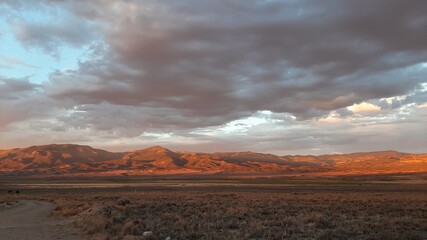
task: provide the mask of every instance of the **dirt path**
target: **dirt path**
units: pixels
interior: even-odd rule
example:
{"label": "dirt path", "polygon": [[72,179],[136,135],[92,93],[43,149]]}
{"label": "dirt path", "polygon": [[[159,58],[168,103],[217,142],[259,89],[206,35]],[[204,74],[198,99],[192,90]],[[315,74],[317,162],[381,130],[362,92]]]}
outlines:
{"label": "dirt path", "polygon": [[64,220],[48,216],[51,211],[55,208],[55,205],[49,202],[25,200],[21,200],[13,207],[0,211],[0,240],[48,240],[52,239],[73,240],[85,239],[74,231],[65,227]]}

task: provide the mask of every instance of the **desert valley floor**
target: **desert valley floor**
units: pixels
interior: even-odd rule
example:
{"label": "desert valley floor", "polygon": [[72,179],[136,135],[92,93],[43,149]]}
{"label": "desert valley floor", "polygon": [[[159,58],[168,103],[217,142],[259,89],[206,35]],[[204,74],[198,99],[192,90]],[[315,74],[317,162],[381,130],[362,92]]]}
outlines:
{"label": "desert valley floor", "polygon": [[364,239],[369,240],[398,239],[427,240],[427,154],[415,154],[387,151],[326,155],[314,156],[310,155],[282,156],[251,152],[208,153],[173,151],[159,146],[125,152],[111,152],[82,145],[64,144],[51,144],[4,150],[0,150],[0,239],[52,239],[72,240],[77,239],[109,240],[156,239],[168,240],[183,239],[295,239]]}
{"label": "desert valley floor", "polygon": [[[18,181],[2,180],[0,186],[0,230],[5,233],[5,213],[23,205],[42,205],[53,211],[47,211],[44,219],[47,223],[37,229],[38,233],[53,239],[205,239],[383,239],[427,239],[427,187],[425,176],[419,176],[415,179],[406,177],[386,181],[334,180],[310,179],[291,180],[281,179],[223,180],[190,180],[186,179],[168,180],[143,179],[125,180],[88,180],[84,181],[58,180],[22,180]],[[27,209],[29,219],[33,213]],[[58,236],[58,231],[64,234]],[[57,224],[49,225],[53,221]]]}

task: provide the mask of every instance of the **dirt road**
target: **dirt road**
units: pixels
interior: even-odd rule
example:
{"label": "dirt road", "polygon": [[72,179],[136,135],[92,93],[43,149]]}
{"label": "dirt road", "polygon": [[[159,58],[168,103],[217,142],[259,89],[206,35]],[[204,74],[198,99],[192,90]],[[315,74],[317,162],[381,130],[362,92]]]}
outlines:
{"label": "dirt road", "polygon": [[75,231],[64,226],[64,220],[48,216],[51,211],[55,208],[55,205],[49,202],[25,200],[21,200],[17,204],[10,208],[0,211],[0,240],[48,240],[52,239],[71,240],[76,240],[85,239],[80,236]]}

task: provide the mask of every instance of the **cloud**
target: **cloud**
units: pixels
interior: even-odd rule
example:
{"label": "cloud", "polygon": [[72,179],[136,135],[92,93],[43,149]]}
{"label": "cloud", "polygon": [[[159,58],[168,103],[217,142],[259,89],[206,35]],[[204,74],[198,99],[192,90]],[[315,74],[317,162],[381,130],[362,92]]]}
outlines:
{"label": "cloud", "polygon": [[0,125],[1,130],[9,124],[17,122],[37,116],[46,110],[38,109],[43,105],[38,105],[43,102],[43,97],[39,95],[40,87],[39,85],[31,83],[28,79],[20,79],[6,78],[0,76],[0,108],[1,112]]}
{"label": "cloud", "polygon": [[0,4],[0,11],[3,11],[8,20],[10,30],[14,37],[24,47],[28,49],[38,49],[47,54],[59,57],[59,52],[61,47],[71,47],[78,48],[86,45],[90,43],[96,38],[97,32],[92,22],[88,21],[73,14],[66,9],[72,6],[64,2],[52,2],[22,1],[6,1]]}
{"label": "cloud", "polygon": [[[301,148],[314,149],[354,142],[366,147],[358,138],[366,137],[378,140],[370,134],[358,132],[342,121],[360,121],[367,125],[395,118],[401,109],[418,109],[411,106],[426,103],[426,93],[422,86],[426,83],[427,41],[427,3],[409,0],[352,1],[348,2],[336,1],[320,2],[311,0],[297,1],[253,1],[247,2],[228,0],[195,2],[190,0],[170,1],[121,1],[98,0],[94,1],[34,1],[5,1],[10,16],[19,16],[10,21],[15,38],[30,49],[41,49],[46,53],[58,53],[61,46],[81,47],[90,46],[87,58],[79,62],[76,69],[59,69],[51,73],[49,81],[26,93],[46,102],[48,110],[41,114],[64,128],[79,131],[97,131],[117,137],[147,140],[143,133],[169,133],[171,142],[173,137],[196,140],[211,150],[213,142],[237,141],[237,136],[228,136],[223,130],[219,137],[193,133],[202,130],[209,132],[251,117],[262,110],[278,116],[291,127],[278,129],[271,123],[245,127],[245,144],[259,150],[276,149],[287,144],[289,150]],[[65,17],[57,21],[32,21],[15,13],[27,9],[42,12],[51,9],[55,18],[62,12]],[[324,131],[319,126],[322,118],[337,124]],[[333,138],[335,127],[342,127],[343,133]],[[276,129],[280,134],[271,133],[270,129]],[[22,94],[13,90],[8,90],[14,94]]]}
{"label": "cloud", "polygon": [[0,98],[3,99],[13,99],[22,98],[27,96],[34,92],[36,92],[40,85],[36,84],[30,82],[27,78],[19,79],[8,78],[0,76]]}
{"label": "cloud", "polygon": [[20,67],[18,66],[32,69],[38,69],[38,67],[34,65],[26,63],[20,59],[18,58],[8,56],[0,55],[0,62],[4,62],[5,64],[5,68]]}
{"label": "cloud", "polygon": [[[215,117],[240,112],[244,115],[261,109],[292,113],[304,119],[326,115],[331,111],[368,100],[406,94],[424,80],[426,70],[417,68],[418,62],[426,60],[426,50],[422,40],[427,37],[422,29],[427,26],[421,10],[426,8],[425,4],[402,6],[398,0],[391,4],[385,2],[337,4],[338,11],[331,12],[329,7],[307,1],[300,4],[254,1],[258,4],[250,5],[235,1],[211,2],[195,4],[185,1],[162,3],[154,2],[144,5],[130,2],[100,8],[97,13],[107,12],[112,15],[100,20],[113,27],[105,30],[105,40],[109,47],[102,60],[83,62],[76,71],[57,73],[52,78],[49,95],[55,98],[69,98],[81,104],[107,102],[112,104],[147,107],[171,108],[191,113],[195,117]],[[66,85],[72,79],[79,79],[79,84]],[[370,9],[366,11],[356,12],[352,9]],[[399,14],[403,6],[406,14]],[[400,35],[406,36],[403,41]]]}
{"label": "cloud", "polygon": [[381,109],[379,106],[365,102],[363,102],[359,104],[355,104],[349,107],[349,111],[350,110],[355,113],[362,113],[360,114],[367,113],[375,113],[380,111]]}

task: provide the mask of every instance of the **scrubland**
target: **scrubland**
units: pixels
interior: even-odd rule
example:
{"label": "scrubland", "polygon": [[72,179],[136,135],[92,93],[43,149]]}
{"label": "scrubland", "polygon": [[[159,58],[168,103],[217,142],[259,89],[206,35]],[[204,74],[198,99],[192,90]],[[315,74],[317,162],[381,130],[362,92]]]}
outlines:
{"label": "scrubland", "polygon": [[21,194],[2,194],[0,198],[2,202],[11,202],[17,199],[32,199],[53,201],[57,206],[52,215],[70,218],[70,224],[84,231],[90,239],[252,239],[407,239],[427,239],[427,187],[423,184],[331,184],[309,185],[303,184],[281,185],[198,185],[184,184],[173,186],[145,186],[93,188],[44,188],[21,189]]}

